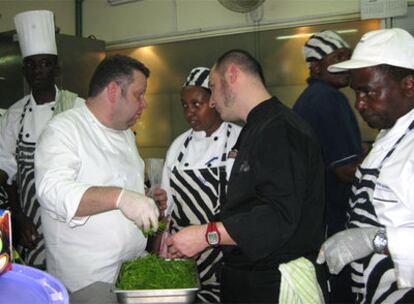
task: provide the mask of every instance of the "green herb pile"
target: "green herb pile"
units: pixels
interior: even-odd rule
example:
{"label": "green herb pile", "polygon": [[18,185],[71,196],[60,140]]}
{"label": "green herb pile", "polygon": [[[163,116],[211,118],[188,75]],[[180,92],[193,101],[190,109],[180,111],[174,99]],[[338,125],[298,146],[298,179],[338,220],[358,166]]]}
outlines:
{"label": "green herb pile", "polygon": [[142,230],[143,235],[146,237],[152,236],[156,234],[157,232],[161,232],[165,230],[166,228],[166,223],[162,222],[159,222],[158,229],[157,231],[151,230],[153,229],[147,230]]}
{"label": "green herb pile", "polygon": [[186,288],[192,288],[197,286],[197,275],[194,261],[190,260],[166,260],[154,255],[149,255],[125,262],[124,262],[121,267],[116,286],[117,288],[126,290],[143,289],[163,289]]}

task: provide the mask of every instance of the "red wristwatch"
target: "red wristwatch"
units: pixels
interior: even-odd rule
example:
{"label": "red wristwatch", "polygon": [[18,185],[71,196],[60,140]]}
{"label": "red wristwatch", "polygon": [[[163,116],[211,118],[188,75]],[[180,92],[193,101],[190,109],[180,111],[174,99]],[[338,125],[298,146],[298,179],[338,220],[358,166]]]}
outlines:
{"label": "red wristwatch", "polygon": [[215,247],[219,246],[221,240],[221,236],[217,228],[216,222],[212,222],[208,223],[206,232],[205,237],[207,242],[210,246]]}

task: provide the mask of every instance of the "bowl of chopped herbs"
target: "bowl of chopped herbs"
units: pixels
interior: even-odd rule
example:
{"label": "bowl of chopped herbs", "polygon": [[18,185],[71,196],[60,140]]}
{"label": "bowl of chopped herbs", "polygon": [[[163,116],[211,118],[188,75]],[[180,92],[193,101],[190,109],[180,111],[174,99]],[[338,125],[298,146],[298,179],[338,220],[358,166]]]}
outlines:
{"label": "bowl of chopped herbs", "polygon": [[141,257],[125,262],[120,266],[116,280],[111,291],[116,294],[119,303],[191,303],[195,301],[196,294],[199,289],[199,280],[195,262],[191,259],[176,259],[174,260],[161,258],[155,255],[151,254]]}

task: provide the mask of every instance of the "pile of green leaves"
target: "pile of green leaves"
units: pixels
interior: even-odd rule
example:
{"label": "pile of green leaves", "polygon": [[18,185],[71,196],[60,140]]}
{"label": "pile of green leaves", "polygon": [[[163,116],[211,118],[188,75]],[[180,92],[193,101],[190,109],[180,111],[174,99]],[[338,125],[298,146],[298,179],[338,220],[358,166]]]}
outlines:
{"label": "pile of green leaves", "polygon": [[157,232],[161,232],[165,230],[166,228],[166,223],[162,222],[159,222],[158,229],[157,231],[151,230],[153,229],[147,230],[142,230],[143,235],[148,238],[150,236],[154,236]]}
{"label": "pile of green leaves", "polygon": [[149,255],[137,258],[123,263],[121,267],[116,285],[117,288],[125,290],[146,289],[163,289],[186,288],[192,288],[197,286],[197,274],[194,261],[189,259],[185,260],[167,260],[154,255]]}

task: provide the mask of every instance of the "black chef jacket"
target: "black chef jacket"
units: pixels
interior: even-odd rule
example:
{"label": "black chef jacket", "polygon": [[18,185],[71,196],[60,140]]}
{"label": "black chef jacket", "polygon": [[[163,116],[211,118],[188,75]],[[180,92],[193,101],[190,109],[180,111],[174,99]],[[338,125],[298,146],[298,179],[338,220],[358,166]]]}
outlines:
{"label": "black chef jacket", "polygon": [[257,105],[248,115],[247,122],[242,131],[235,147],[238,153],[232,169],[227,191],[226,202],[222,207],[220,218],[229,234],[236,242],[238,246],[222,246],[225,265],[237,269],[253,271],[271,271],[278,272],[278,264],[304,256],[314,261],[323,239],[324,227],[324,169],[318,141],[308,125],[297,115],[279,101],[275,96]]}

